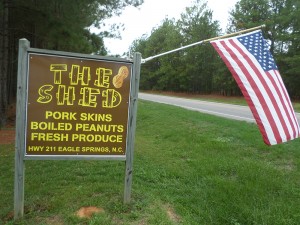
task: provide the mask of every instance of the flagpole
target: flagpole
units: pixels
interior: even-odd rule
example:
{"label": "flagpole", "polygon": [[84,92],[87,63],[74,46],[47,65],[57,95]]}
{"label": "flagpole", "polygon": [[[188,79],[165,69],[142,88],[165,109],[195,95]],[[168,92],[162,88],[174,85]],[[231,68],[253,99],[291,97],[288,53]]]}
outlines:
{"label": "flagpole", "polygon": [[141,60],[142,63],[146,63],[146,62],[158,57],[162,56],[179,51],[193,46],[201,44],[215,40],[224,38],[233,36],[239,34],[248,32],[259,29],[266,27],[265,26],[264,24],[259,26],[251,28],[236,32],[230,34],[226,34],[221,36],[216,37],[204,40],[194,43],[188,45],[172,50],[149,57]]}

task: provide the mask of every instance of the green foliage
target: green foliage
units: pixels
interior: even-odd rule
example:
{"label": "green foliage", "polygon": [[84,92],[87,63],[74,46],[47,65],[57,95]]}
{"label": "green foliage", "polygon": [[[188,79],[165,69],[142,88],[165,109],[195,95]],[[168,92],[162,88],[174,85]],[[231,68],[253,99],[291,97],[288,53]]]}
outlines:
{"label": "green foliage", "polygon": [[[140,85],[142,89],[148,89],[170,91],[176,91],[196,93],[211,93],[213,89],[213,82],[214,78],[217,74],[216,65],[215,61],[219,58],[210,45],[203,45],[201,46],[196,46],[192,48],[175,52],[170,55],[161,56],[148,62],[142,66],[141,81]],[[162,25],[152,31],[151,35],[147,38],[143,37],[132,44],[131,51],[141,52],[144,57],[151,56],[179,48],[180,46],[184,46],[218,35],[220,29],[217,21],[212,21],[212,14],[211,10],[207,9],[207,5],[200,0],[197,0],[193,6],[186,8],[186,11],[181,15],[181,19],[177,21],[166,19],[162,22]]]}
{"label": "green foliage", "polygon": [[268,5],[269,0],[240,0],[235,6],[234,10],[230,12],[231,17],[230,19],[229,26],[230,30],[240,30],[248,28],[255,26],[261,25],[267,22],[270,18],[270,10],[269,3]]}
{"label": "green foliage", "polygon": [[299,22],[300,16],[300,4],[298,0],[240,0],[236,5],[234,10],[230,13],[231,17],[229,27],[229,31],[240,30],[263,24],[267,25],[264,36],[271,41],[271,51],[274,56],[290,96],[295,99],[300,99],[300,68],[299,64],[300,52],[300,26]]}
{"label": "green foliage", "polygon": [[[1,182],[0,195],[0,223],[5,225],[14,224],[110,224],[114,225],[125,224],[129,225],[140,224],[156,225],[161,224],[255,224],[289,225],[300,224],[300,190],[299,186],[300,164],[299,139],[271,147],[264,145],[256,124],[220,118],[167,105],[140,101],[138,110],[136,140],[134,155],[132,201],[127,205],[122,204],[124,179],[124,162],[114,161],[78,161],[26,160],[25,165],[25,214],[22,220],[14,222],[11,216],[13,208],[14,145],[0,145],[0,178]],[[93,206],[103,208],[104,212],[93,216],[91,219],[79,219],[74,214],[83,206]]]}
{"label": "green foliage", "polygon": [[[217,55],[212,47],[208,43],[203,45],[198,45],[192,48],[187,49],[182,61],[183,65],[187,65],[184,72],[186,77],[188,77],[189,84],[188,85],[188,92],[195,93],[211,93],[213,85],[212,83],[215,72],[214,62],[217,58]],[[205,40],[217,36],[220,30],[218,22],[212,20],[212,11],[208,9],[206,4],[201,4],[201,0],[198,0],[194,6],[187,8],[185,13],[182,14],[181,19],[178,23],[183,36],[184,41],[184,45],[192,44],[201,40]]]}
{"label": "green foliage", "polygon": [[284,8],[286,13],[287,17],[284,24],[287,30],[282,36],[281,39],[284,46],[288,46],[288,48],[283,50],[279,55],[279,62],[281,67],[284,72],[284,81],[286,82],[290,95],[294,98],[300,99],[300,88],[299,90],[300,82],[300,66],[299,62],[300,58],[300,16],[300,1],[290,1],[286,8]]}
{"label": "green foliage", "polygon": [[13,102],[16,96],[18,43],[19,39],[24,38],[29,39],[31,47],[54,50],[93,54],[107,55],[107,51],[104,45],[103,38],[107,36],[114,37],[119,26],[112,26],[108,31],[97,34],[90,32],[89,27],[93,26],[98,28],[102,26],[104,19],[117,15],[128,5],[139,6],[144,0],[50,0],[16,0],[12,1],[8,0],[4,0],[0,2],[0,93],[0,128],[5,124],[6,112],[9,104]]}
{"label": "green foliage", "polygon": [[[300,66],[299,62],[300,56],[300,21],[300,4],[298,0],[241,0],[236,3],[235,7],[230,13],[229,22],[227,28],[227,33],[229,33],[265,24],[264,37],[270,41],[270,49],[274,56],[291,98],[300,99]],[[153,59],[142,66],[141,81],[140,89],[149,90],[157,90],[189,92],[194,93],[216,93],[228,96],[235,95],[242,95],[232,76],[213,48],[208,44],[204,45],[199,45],[164,56]],[[162,22],[162,25],[153,30],[149,37],[144,36],[133,43],[131,51],[136,51],[141,52],[144,58],[158,54],[207,39],[221,35],[221,33],[218,21],[212,21],[212,12],[203,0],[196,0],[193,6],[186,8],[178,21],[168,19]]]}
{"label": "green foliage", "polygon": [[88,28],[92,25],[99,27],[102,25],[104,19],[111,17],[115,14],[119,14],[122,9],[128,5],[138,5],[143,1],[135,0],[122,1],[118,0],[109,1],[103,0],[92,0],[72,1],[74,0],[50,1],[43,0],[37,1],[18,0],[13,2],[10,13],[16,16],[11,18],[10,22],[13,29],[19,31],[20,35],[24,35],[31,42],[31,46],[34,47],[58,50],[71,51],[83,53],[94,53],[107,54],[103,44],[103,37],[110,34],[99,33],[100,35],[91,34]]}
{"label": "green foliage", "polygon": [[[180,82],[178,82],[180,71],[181,67],[180,62],[181,53],[175,53],[171,56],[167,55],[167,56],[160,57],[148,63],[143,71],[143,78],[148,78],[141,81],[149,82],[155,85],[154,89],[159,90],[180,90]],[[153,30],[151,37],[147,41],[147,46],[145,54],[151,56],[153,49],[156,55],[157,54],[171,50],[173,50],[175,46],[181,45],[182,41],[179,31],[176,26],[174,21],[166,19],[163,23],[162,26],[157,29]],[[143,83],[140,84],[143,85]]]}

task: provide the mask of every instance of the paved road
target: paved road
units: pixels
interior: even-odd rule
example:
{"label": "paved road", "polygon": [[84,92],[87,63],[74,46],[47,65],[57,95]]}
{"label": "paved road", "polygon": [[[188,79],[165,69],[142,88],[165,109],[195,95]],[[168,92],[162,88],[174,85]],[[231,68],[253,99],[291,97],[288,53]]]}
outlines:
{"label": "paved road", "polygon": [[[250,122],[255,122],[251,112],[248,106],[241,106],[229,104],[211,102],[189,99],[173,97],[158,95],[151,94],[139,93],[139,98],[145,100],[168,104],[177,106],[192,110],[210,114],[222,117]],[[300,120],[300,114],[296,113],[299,122]]]}

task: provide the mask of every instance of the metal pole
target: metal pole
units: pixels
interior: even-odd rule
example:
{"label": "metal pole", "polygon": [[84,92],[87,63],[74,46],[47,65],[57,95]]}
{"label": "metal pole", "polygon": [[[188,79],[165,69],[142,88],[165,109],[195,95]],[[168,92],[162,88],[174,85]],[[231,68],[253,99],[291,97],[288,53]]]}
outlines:
{"label": "metal pole", "polygon": [[239,34],[249,32],[255,30],[260,29],[266,26],[264,25],[259,26],[255,27],[240,31],[229,34],[226,34],[221,36],[208,39],[204,40],[188,45],[172,50],[166,52],[153,56],[149,57],[145,59],[142,59],[142,63],[146,63],[146,62],[158,57],[162,56],[179,51],[193,46],[201,44],[215,40],[224,38],[233,36]]}
{"label": "metal pole", "polygon": [[25,166],[24,162],[25,134],[26,96],[25,98],[27,89],[26,85],[27,77],[27,51],[30,46],[30,42],[25,39],[20,39],[19,42],[18,68],[18,75],[17,98],[16,121],[16,129],[15,152],[15,169],[14,192],[14,218],[15,220],[23,217],[24,211],[24,174]]}

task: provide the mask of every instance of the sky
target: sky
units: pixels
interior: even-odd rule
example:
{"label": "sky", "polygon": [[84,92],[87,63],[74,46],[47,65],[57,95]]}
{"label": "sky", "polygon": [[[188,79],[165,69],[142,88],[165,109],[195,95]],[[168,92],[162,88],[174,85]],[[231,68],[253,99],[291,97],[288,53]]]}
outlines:
{"label": "sky", "polygon": [[[104,42],[106,47],[109,52],[109,55],[123,55],[123,53],[128,51],[129,48],[133,41],[145,35],[149,36],[152,29],[159,26],[165,18],[172,18],[179,19],[181,14],[185,12],[185,8],[193,5],[193,0],[144,0],[143,4],[137,8],[135,7],[128,7],[124,10],[120,16],[116,16],[112,18],[105,21],[106,24],[120,23],[124,23],[124,30],[120,30],[121,39],[104,38]],[[228,16],[228,11],[232,9],[238,0],[228,0],[221,2],[221,0],[207,0],[208,6],[213,12],[213,20],[218,20],[223,30],[226,28]]]}

